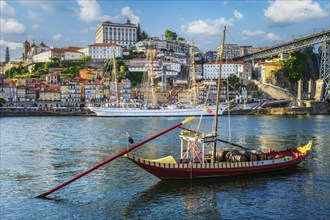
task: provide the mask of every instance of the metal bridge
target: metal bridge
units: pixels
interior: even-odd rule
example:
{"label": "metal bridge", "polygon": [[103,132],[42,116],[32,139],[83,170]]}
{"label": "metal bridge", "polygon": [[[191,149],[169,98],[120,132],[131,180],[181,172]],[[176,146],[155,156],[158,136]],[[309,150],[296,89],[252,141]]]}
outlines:
{"label": "metal bridge", "polygon": [[324,80],[324,88],[323,99],[325,100],[329,98],[330,94],[330,29],[324,31],[318,32],[299,38],[297,38],[289,42],[283,44],[277,45],[271,48],[254,53],[239,57],[234,58],[233,60],[238,61],[248,61],[265,58],[282,53],[300,49],[303,48],[313,46],[319,44],[321,45],[321,57],[319,78]]}

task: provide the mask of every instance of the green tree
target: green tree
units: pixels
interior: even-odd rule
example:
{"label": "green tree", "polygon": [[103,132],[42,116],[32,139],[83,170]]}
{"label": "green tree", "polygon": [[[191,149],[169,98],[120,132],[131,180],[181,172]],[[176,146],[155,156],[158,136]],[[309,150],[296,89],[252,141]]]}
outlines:
{"label": "green tree", "polygon": [[238,89],[240,85],[239,83],[239,79],[236,75],[232,74],[231,73],[228,77],[228,81],[230,89],[230,90],[234,89],[236,90]]}
{"label": "green tree", "polygon": [[52,57],[50,58],[51,62],[55,62],[54,63],[60,62],[60,58],[58,57]]}
{"label": "green tree", "polygon": [[142,31],[140,35],[140,40],[143,40],[148,39],[149,35],[144,31]]}
{"label": "green tree", "polygon": [[177,34],[176,33],[169,30],[166,30],[165,32],[165,36],[166,40],[176,40],[177,38]]}
{"label": "green tree", "polygon": [[298,51],[295,51],[291,53],[291,57],[288,59],[281,61],[282,69],[283,72],[287,75],[288,79],[292,82],[296,82],[302,78],[303,73],[305,73],[306,69],[306,61],[307,59],[305,55]]}

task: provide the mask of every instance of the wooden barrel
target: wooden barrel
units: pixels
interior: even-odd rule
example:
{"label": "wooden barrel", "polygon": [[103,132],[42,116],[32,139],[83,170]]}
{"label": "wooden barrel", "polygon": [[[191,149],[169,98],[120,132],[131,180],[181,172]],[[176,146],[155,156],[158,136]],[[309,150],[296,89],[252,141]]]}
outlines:
{"label": "wooden barrel", "polygon": [[226,160],[229,162],[245,162],[247,161],[247,157],[245,155],[241,153],[237,150],[233,150],[233,151],[227,153],[226,156]]}
{"label": "wooden barrel", "polygon": [[247,158],[248,161],[257,161],[258,159],[257,155],[256,154],[251,152],[252,151],[245,151],[244,154]]}
{"label": "wooden barrel", "polygon": [[252,150],[251,152],[255,154],[257,156],[257,160],[260,160],[258,161],[263,160],[267,160],[267,155],[264,153],[260,151]]}
{"label": "wooden barrel", "polygon": [[219,162],[223,162],[226,161],[226,155],[229,151],[228,149],[224,148],[222,149],[217,149],[216,152],[215,160]]}

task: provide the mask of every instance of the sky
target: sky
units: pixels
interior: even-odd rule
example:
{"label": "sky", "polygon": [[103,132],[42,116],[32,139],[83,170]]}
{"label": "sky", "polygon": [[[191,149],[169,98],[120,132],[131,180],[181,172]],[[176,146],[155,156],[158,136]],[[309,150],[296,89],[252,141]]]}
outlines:
{"label": "sky", "polygon": [[0,16],[0,61],[4,61],[6,48],[8,45],[11,60],[19,60],[22,56],[22,43],[26,40],[39,44],[43,41],[47,46],[62,47],[71,46],[86,47],[91,44],[95,43],[95,31],[102,22],[109,21],[116,23],[124,23],[128,17],[135,24],[140,23],[141,29],[145,31],[149,36],[163,38],[166,30],[174,31],[178,36],[186,39],[189,44],[193,43],[203,51],[216,50],[221,43],[221,37],[224,25],[228,32],[225,43],[235,43],[241,45],[248,45],[256,47],[271,46],[289,41],[295,38],[330,28],[330,1],[326,0],[271,0],[267,1],[257,0],[250,0],[242,1],[238,0],[224,1],[215,0],[211,1],[195,0],[137,0],[133,1],[113,0],[0,0],[1,11]]}

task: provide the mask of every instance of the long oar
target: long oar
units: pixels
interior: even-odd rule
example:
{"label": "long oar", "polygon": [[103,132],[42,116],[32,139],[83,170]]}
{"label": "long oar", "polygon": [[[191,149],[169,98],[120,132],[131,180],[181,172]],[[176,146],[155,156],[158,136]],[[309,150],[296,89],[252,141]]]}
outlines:
{"label": "long oar", "polygon": [[104,165],[121,156],[146,143],[170,131],[180,126],[189,122],[195,118],[193,117],[189,117],[183,121],[159,133],[147,139],[132,146],[131,147],[116,154],[101,162],[95,166],[85,171],[66,181],[52,189],[48,191],[37,196],[35,197],[39,198],[42,198],[58,190],[76,180],[95,170]]}

